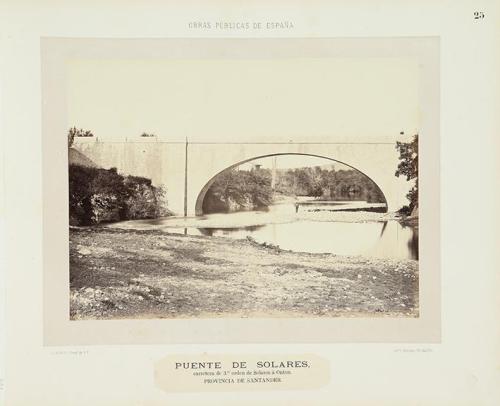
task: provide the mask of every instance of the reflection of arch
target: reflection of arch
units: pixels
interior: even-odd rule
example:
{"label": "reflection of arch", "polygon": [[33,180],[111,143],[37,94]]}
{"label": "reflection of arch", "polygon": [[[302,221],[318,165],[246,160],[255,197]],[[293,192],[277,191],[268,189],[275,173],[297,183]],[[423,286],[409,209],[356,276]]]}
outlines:
{"label": "reflection of arch", "polygon": [[214,182],[217,176],[238,166],[251,161],[259,159],[264,158],[275,156],[286,155],[299,155],[315,157],[324,159],[336,162],[346,166],[360,173],[368,178],[377,188],[382,195],[384,199],[386,206],[388,206],[387,199],[385,195],[379,186],[367,175],[353,166],[338,160],[332,158],[319,155],[315,154],[303,153],[274,153],[265,155],[253,157],[236,163],[219,172],[210,179],[203,187],[199,193],[196,201],[195,210],[195,215],[203,215],[203,202],[206,194],[208,190]]}

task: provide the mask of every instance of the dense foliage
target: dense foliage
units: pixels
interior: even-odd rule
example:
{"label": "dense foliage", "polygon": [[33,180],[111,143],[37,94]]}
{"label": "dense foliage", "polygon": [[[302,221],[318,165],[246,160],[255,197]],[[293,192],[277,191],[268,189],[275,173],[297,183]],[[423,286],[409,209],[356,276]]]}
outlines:
{"label": "dense foliage", "polygon": [[271,186],[271,176],[270,171],[261,169],[246,171],[231,170],[225,171],[218,175],[207,192],[203,204],[203,213],[223,212],[239,210],[244,208],[251,209],[268,206],[272,201],[273,192]]}
{"label": "dense foliage", "polygon": [[414,185],[406,196],[409,201],[409,205],[402,208],[400,211],[406,214],[409,214],[413,212],[414,208],[418,207],[418,134],[413,137],[411,142],[403,143],[405,142],[397,142],[396,147],[400,155],[399,157],[400,161],[397,169],[395,173],[396,176],[405,176],[408,181],[415,179]]}
{"label": "dense foliage", "polygon": [[163,188],[153,186],[150,179],[132,176],[125,176],[118,174],[116,168],[106,169],[88,167],[79,165],[69,165],[69,212],[71,225],[88,225],[97,224],[104,221],[116,221],[120,220],[152,218],[167,215],[165,192]]}
{"label": "dense foliage", "polygon": [[289,195],[298,195],[315,197],[319,199],[332,200],[360,200],[375,203],[385,203],[385,198],[377,185],[366,176],[357,170],[343,170],[327,169],[320,167],[310,167],[277,171],[276,191],[282,194]]}
{"label": "dense foliage", "polygon": [[92,137],[94,136],[92,132],[88,130],[79,129],[75,127],[73,127],[68,130],[68,148],[72,146],[74,142],[74,138],[77,137]]}
{"label": "dense foliage", "polygon": [[319,167],[309,167],[292,169],[277,170],[276,177],[275,190],[273,191],[271,184],[272,175],[270,169],[236,170],[225,171],[218,175],[207,192],[203,204],[203,212],[208,213],[233,211],[258,208],[267,206],[272,203],[274,191],[281,195],[292,196],[310,196],[326,200],[359,200],[374,203],[385,203],[385,198],[376,184],[360,172],[355,170],[342,170],[326,169]]}

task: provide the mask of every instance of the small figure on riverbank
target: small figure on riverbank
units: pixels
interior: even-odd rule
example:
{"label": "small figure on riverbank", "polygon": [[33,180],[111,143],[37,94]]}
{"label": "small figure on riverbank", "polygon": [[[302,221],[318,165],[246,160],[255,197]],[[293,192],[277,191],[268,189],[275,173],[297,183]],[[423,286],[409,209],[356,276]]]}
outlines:
{"label": "small figure on riverbank", "polygon": [[296,213],[298,213],[299,207],[299,203],[295,203],[295,209]]}

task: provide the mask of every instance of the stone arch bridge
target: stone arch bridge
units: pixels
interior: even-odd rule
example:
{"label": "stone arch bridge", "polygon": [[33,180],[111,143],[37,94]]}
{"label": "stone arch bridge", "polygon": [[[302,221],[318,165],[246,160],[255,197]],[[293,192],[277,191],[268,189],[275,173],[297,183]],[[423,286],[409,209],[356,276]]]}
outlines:
{"label": "stone arch bridge", "polygon": [[167,191],[168,207],[178,215],[192,216],[201,214],[201,207],[205,193],[216,175],[225,170],[260,157],[291,154],[307,155],[325,158],[348,165],[366,175],[378,185],[385,197],[389,211],[394,211],[408,203],[405,197],[411,186],[404,178],[394,176],[398,163],[398,152],[395,147],[398,136],[357,142],[342,140],[323,142],[291,142],[284,141],[242,142],[189,142],[179,141],[173,142],[161,141],[155,138],[123,142],[103,142],[92,139],[76,139],[73,147],[104,169],[114,167],[122,174],[151,178],[154,185],[165,187]]}

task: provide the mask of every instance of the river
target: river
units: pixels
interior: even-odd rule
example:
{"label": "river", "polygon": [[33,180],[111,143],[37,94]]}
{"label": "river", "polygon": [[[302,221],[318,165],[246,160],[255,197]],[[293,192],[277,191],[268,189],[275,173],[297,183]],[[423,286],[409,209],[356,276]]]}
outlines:
{"label": "river", "polygon": [[[332,253],[340,255],[359,255],[369,257],[407,259],[418,259],[418,228],[403,225],[396,220],[355,222],[337,221],[324,221],[324,214],[339,209],[359,209],[364,207],[364,204],[350,202],[312,205],[301,205],[297,214],[295,204],[274,204],[264,211],[248,211],[219,214],[211,214],[194,218],[190,218],[186,221],[177,217],[170,217],[158,219],[126,221],[107,225],[114,228],[137,229],[155,229],[167,232],[193,235],[218,236],[242,239],[249,237],[260,243],[272,244],[286,250],[313,253]],[[359,217],[363,218],[363,212],[358,212]]]}

